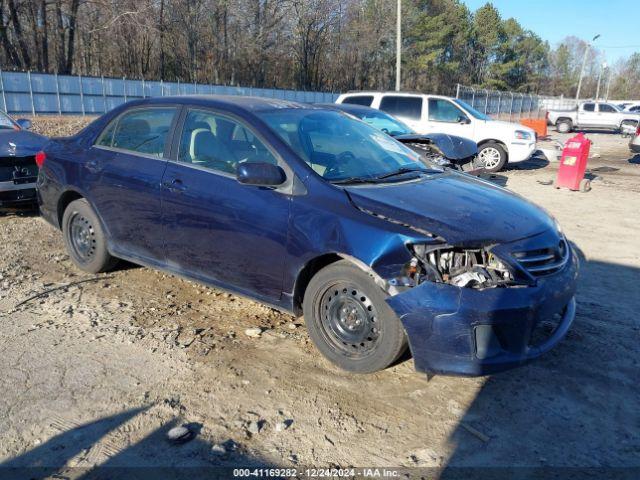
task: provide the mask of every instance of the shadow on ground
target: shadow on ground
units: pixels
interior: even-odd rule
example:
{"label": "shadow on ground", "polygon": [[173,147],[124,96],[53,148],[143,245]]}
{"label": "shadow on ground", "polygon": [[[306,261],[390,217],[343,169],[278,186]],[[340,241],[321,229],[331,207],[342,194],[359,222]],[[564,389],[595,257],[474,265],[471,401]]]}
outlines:
{"label": "shadow on ground", "polygon": [[144,413],[149,407],[128,410],[64,431],[35,448],[0,464],[0,480],[48,479],[99,480],[146,480],[183,479],[194,480],[202,478],[212,479],[233,477],[233,468],[275,468],[266,461],[248,455],[230,439],[220,443],[225,446],[227,453],[221,455],[211,451],[211,445],[197,437],[202,426],[198,424],[187,424],[194,438],[181,444],[172,443],[167,440],[167,432],[172,428],[182,424],[177,417],[153,431],[137,442],[120,449],[109,440],[109,436],[135,417]]}
{"label": "shadow on ground", "polygon": [[640,479],[640,397],[637,386],[640,379],[640,324],[637,313],[640,309],[640,296],[636,293],[640,269],[627,266],[596,261],[583,261],[579,286],[577,316],[566,338],[553,350],[532,364],[489,377],[449,439],[454,448],[441,475],[441,479],[502,479],[575,478]]}

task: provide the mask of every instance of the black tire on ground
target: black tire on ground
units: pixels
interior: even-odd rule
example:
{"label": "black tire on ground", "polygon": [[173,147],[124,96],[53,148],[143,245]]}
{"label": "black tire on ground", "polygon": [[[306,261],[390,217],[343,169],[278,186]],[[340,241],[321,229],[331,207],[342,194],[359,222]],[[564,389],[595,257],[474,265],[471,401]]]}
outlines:
{"label": "black tire on ground", "polygon": [[306,290],[303,303],[304,318],[311,338],[318,349],[327,359],[344,370],[360,373],[369,373],[384,369],[394,363],[405,351],[407,347],[406,335],[400,321],[385,301],[386,295],[374,282],[368,274],[350,262],[341,260],[326,267],[317,273],[311,280]]}
{"label": "black tire on ground", "polygon": [[572,131],[573,127],[571,120],[567,119],[561,119],[556,122],[556,130],[560,133],[569,133]]}
{"label": "black tire on ground", "polygon": [[478,150],[477,162],[479,166],[483,167],[485,171],[492,173],[502,170],[507,162],[507,153],[503,146],[499,143],[490,141],[481,145]]}
{"label": "black tire on ground", "polygon": [[116,266],[118,259],[110,255],[107,249],[105,236],[100,221],[90,205],[85,199],[79,199],[70,203],[64,211],[62,222],[62,229],[65,245],[71,259],[78,268],[89,273],[96,273],[108,271]]}

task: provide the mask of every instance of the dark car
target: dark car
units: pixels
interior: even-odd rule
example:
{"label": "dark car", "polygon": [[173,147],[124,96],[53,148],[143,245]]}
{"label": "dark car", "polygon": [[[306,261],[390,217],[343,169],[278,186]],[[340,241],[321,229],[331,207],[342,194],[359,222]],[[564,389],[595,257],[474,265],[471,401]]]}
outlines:
{"label": "dark car", "polygon": [[318,106],[347,113],[384,132],[416,151],[428,161],[437,165],[452,166],[459,170],[469,172],[475,171],[479,173],[483,169],[478,169],[474,163],[478,152],[477,144],[472,140],[458,136],[441,133],[419,134],[414,131],[404,123],[384,112],[370,107],[354,104],[337,104],[318,104]]}
{"label": "dark car", "polygon": [[43,148],[48,139],[41,135],[27,131],[31,126],[31,121],[24,119],[14,120],[4,113],[0,112],[0,209],[13,208],[28,205],[36,206],[36,193],[35,189],[38,172],[35,159],[35,154]]}
{"label": "dark car", "polygon": [[336,111],[277,100],[241,97],[195,96],[139,100],[123,105],[101,117],[75,136],[50,142],[41,157],[38,190],[42,215],[61,230],[71,259],[84,271],[100,272],[114,267],[118,259],[124,259],[245,295],[296,315],[303,314],[310,336],[320,351],[335,364],[352,371],[372,372],[393,364],[409,345],[418,371],[476,376],[520,365],[550,350],[566,333],[574,318],[577,258],[553,218],[539,208],[504,189],[455,171],[426,166],[412,150],[380,131]]}

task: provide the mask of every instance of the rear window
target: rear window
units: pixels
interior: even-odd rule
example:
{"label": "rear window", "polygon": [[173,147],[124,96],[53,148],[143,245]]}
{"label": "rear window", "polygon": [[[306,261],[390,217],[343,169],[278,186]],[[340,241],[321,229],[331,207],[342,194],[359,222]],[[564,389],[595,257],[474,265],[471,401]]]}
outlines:
{"label": "rear window", "polygon": [[176,108],[161,108],[136,109],[125,113],[109,124],[97,140],[96,144],[155,156],[162,157],[164,152],[167,138],[173,118],[176,112]]}
{"label": "rear window", "polygon": [[380,106],[380,109],[392,115],[416,120],[421,118],[422,106],[422,98],[418,97],[399,96],[387,95],[382,98]]}
{"label": "rear window", "polygon": [[344,104],[352,104],[366,106],[371,106],[373,100],[373,96],[369,95],[358,95],[356,96],[350,96],[343,99],[342,102]]}

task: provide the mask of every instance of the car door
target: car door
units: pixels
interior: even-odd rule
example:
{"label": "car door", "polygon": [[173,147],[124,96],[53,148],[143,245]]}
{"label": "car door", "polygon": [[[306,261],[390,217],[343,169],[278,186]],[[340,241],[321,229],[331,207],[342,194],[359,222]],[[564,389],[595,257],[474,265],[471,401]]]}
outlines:
{"label": "car door", "polygon": [[406,96],[400,95],[386,94],[380,99],[379,109],[403,121],[415,131],[422,134],[428,133],[422,114],[423,108],[423,98],[419,96]]}
{"label": "car door", "polygon": [[619,112],[612,105],[604,103],[598,104],[599,117],[601,126],[606,126],[612,128],[618,128],[620,123]]}
{"label": "car door", "polygon": [[93,145],[91,160],[83,164],[83,182],[94,205],[103,222],[115,253],[145,260],[161,260],[163,256],[163,247],[161,239],[161,198],[160,184],[166,167],[170,144],[170,136],[178,108],[169,106],[137,107],[126,111],[108,125]]}
{"label": "car door", "polygon": [[473,124],[467,114],[464,112],[452,102],[448,100],[439,98],[429,98],[427,107],[428,109],[427,113],[430,126],[430,131],[436,133],[444,133],[463,137],[473,139]]}
{"label": "car door", "polygon": [[590,102],[584,104],[578,113],[578,126],[594,126],[598,125],[600,121],[598,111],[597,113],[596,104]]}
{"label": "car door", "polygon": [[235,170],[238,163],[256,161],[277,164],[281,162],[252,129],[242,121],[226,114],[204,109],[191,108],[185,111],[180,134],[174,145],[176,159],[168,164],[162,183],[162,204],[166,261],[171,268],[216,284],[220,284],[271,300],[278,300],[282,291],[283,262],[285,258],[290,197],[277,189],[244,185],[236,181]]}

